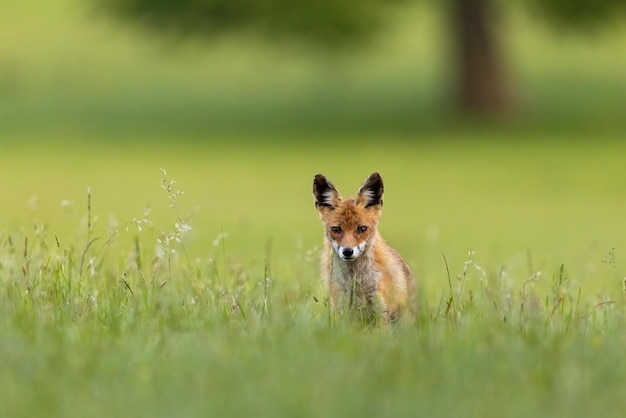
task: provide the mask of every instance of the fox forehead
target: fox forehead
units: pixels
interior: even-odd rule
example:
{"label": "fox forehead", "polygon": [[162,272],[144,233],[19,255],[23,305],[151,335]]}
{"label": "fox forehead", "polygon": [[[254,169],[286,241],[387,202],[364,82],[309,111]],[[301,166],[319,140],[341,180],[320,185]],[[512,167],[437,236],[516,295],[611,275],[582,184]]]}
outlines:
{"label": "fox forehead", "polygon": [[371,225],[377,223],[380,216],[380,211],[372,208],[366,208],[363,203],[355,199],[351,198],[341,202],[332,210],[327,210],[322,213],[322,220],[330,226],[337,226],[341,225],[349,227],[355,227],[361,225]]}

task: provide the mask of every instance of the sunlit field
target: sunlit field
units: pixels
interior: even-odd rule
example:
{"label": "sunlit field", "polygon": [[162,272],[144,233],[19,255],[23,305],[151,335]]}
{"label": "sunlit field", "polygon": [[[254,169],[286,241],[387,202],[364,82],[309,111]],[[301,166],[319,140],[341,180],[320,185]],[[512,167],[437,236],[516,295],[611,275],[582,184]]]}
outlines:
{"label": "sunlit field", "polygon": [[[620,413],[624,311],[621,214],[623,210],[624,146],[617,142],[572,147],[536,143],[499,146],[479,140],[420,147],[401,140],[371,138],[365,143],[333,141],[306,146],[224,147],[172,145],[98,146],[66,152],[62,143],[43,151],[3,154],[1,174],[6,180],[0,243],[2,288],[2,399],[10,415],[66,416],[248,414],[264,416],[443,413],[526,415],[529,411],[542,416],[584,416],[598,411]],[[340,189],[352,193],[371,170],[380,170],[387,185],[382,228],[384,236],[399,249],[415,273],[420,291],[420,315],[415,323],[395,329],[365,329],[336,317],[328,310],[326,293],[319,283],[317,258],[323,234],[311,195],[312,175],[319,171],[333,178]]]}
{"label": "sunlit field", "polygon": [[[625,61],[618,52],[624,31],[597,47],[584,41],[564,41],[540,26],[530,32],[528,16],[512,19],[522,36],[508,38],[519,87],[519,117],[492,125],[447,119],[441,91],[445,72],[435,11],[425,8],[416,25],[400,25],[371,52],[340,58],[282,53],[242,38],[211,45],[151,42],[150,36],[110,21],[72,0],[40,4],[37,12],[14,0],[0,16],[0,36],[12,40],[0,49],[0,389],[1,417],[209,416],[310,417],[388,416],[621,417],[625,408],[626,281],[625,252],[626,172]],[[319,254],[324,233],[311,194],[313,175],[323,172],[344,195],[355,193],[365,177],[378,170],[386,183],[381,233],[402,255],[416,277],[419,303],[416,318],[398,326],[365,326],[332,313],[319,278]]]}

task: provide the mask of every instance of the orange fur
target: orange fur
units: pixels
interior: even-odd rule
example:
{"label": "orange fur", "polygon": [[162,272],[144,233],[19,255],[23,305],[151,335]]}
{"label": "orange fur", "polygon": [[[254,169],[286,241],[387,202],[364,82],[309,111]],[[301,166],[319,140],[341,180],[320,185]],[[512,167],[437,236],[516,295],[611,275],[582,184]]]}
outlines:
{"label": "orange fur", "polygon": [[392,321],[403,315],[410,307],[414,291],[414,281],[409,269],[397,252],[383,240],[378,231],[378,225],[382,210],[383,183],[379,173],[373,173],[362,185],[356,197],[343,200],[329,180],[319,174],[314,178],[313,191],[316,206],[325,228],[324,249],[322,255],[322,276],[329,290],[331,305],[341,313],[347,308],[370,320],[375,319],[377,312],[381,313],[385,321]]}

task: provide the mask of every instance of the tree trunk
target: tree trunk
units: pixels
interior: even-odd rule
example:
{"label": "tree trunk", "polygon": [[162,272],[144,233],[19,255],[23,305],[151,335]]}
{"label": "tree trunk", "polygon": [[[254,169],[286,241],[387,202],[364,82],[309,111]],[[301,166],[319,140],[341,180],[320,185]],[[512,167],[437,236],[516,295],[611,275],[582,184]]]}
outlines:
{"label": "tree trunk", "polygon": [[493,0],[451,0],[452,41],[455,47],[456,69],[456,94],[455,101],[459,111],[463,114],[474,116],[497,117],[506,116],[512,112],[513,103],[499,48],[498,41]]}

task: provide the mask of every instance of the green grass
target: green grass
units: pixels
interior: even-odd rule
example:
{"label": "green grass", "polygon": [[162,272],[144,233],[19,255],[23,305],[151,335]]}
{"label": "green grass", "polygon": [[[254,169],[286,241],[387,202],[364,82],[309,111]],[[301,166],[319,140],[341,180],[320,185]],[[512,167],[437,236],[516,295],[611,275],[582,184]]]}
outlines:
{"label": "green grass", "polygon": [[[491,139],[457,142],[452,138],[438,138],[440,145],[420,146],[400,138],[394,140],[372,137],[359,148],[334,140],[305,147],[237,145],[175,146],[91,146],[82,150],[75,141],[36,151],[16,147],[2,155],[1,178],[9,179],[0,227],[1,401],[8,416],[182,416],[229,415],[282,416],[423,415],[584,416],[602,412],[608,416],[621,416],[625,372],[621,359],[624,345],[623,234],[619,218],[626,203],[622,194],[624,144],[606,139],[596,145],[512,141],[500,148]],[[330,315],[318,278],[317,250],[323,236],[310,191],[313,173],[325,172],[347,195],[375,168],[386,181],[386,202],[381,227],[384,236],[399,249],[416,274],[421,294],[421,315],[415,323],[392,331],[384,327],[365,329]],[[157,240],[174,233],[178,212],[194,229],[181,235],[183,245],[172,243],[172,257],[157,251]],[[161,185],[160,167],[167,169],[167,178],[177,180],[173,190],[182,190],[174,209]],[[135,227],[149,201],[151,226]],[[228,236],[215,247],[212,243],[223,230]],[[116,215],[117,233],[109,226],[109,215]],[[38,196],[36,209],[27,208],[32,195]],[[87,206],[87,187],[91,189],[91,210]]]}

